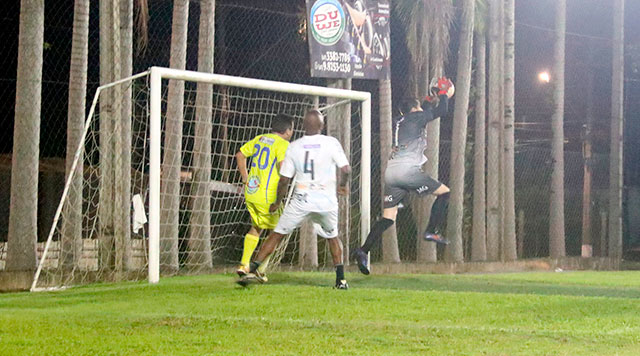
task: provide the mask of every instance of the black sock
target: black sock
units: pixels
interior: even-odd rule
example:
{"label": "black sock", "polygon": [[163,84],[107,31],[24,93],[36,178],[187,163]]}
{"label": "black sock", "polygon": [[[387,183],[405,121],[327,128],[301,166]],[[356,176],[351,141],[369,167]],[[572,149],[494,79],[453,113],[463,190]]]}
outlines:
{"label": "black sock", "polygon": [[384,232],[395,223],[392,219],[382,218],[375,223],[361,248],[365,252],[369,252],[380,240]]}
{"label": "black sock", "polygon": [[344,274],[344,265],[342,264],[335,266],[336,272],[336,281],[337,285],[341,281],[345,279]]}
{"label": "black sock", "polygon": [[261,263],[262,262],[254,261],[250,263],[250,271],[251,273],[255,273],[261,264]]}
{"label": "black sock", "polygon": [[431,214],[427,228],[425,233],[433,233],[440,232],[446,219],[447,209],[448,209],[449,193],[445,193],[438,196],[434,203],[432,207]]}

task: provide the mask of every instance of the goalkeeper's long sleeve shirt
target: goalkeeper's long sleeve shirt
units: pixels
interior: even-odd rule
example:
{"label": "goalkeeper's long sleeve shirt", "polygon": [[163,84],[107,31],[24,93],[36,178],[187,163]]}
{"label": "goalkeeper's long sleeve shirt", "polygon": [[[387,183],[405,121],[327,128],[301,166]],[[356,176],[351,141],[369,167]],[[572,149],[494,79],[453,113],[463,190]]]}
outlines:
{"label": "goalkeeper's long sleeve shirt", "polygon": [[438,106],[433,107],[430,102],[425,101],[422,105],[423,111],[418,111],[409,113],[399,118],[393,125],[393,137],[394,153],[390,159],[390,164],[402,164],[421,165],[427,160],[424,155],[424,151],[428,143],[425,137],[425,128],[428,123],[447,114],[448,108],[448,97],[440,94]]}

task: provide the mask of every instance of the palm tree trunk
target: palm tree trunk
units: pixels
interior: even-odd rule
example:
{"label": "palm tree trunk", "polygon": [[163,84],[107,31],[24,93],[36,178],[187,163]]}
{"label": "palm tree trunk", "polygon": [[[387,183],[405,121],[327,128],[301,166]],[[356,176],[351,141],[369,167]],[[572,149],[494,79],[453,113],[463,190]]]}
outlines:
{"label": "palm tree trunk", "polygon": [[447,220],[447,236],[451,243],[445,250],[445,259],[450,262],[462,262],[464,258],[463,253],[462,227],[463,223],[464,201],[465,155],[466,149],[467,127],[469,99],[471,80],[471,72],[474,22],[475,0],[463,0],[462,25],[460,32],[459,50],[457,76],[458,96],[455,102],[452,137],[450,175],[451,194]]}
{"label": "palm tree trunk", "polygon": [[[412,199],[412,209],[413,215],[416,225],[416,262],[436,262],[437,258],[436,249],[433,243],[424,240],[424,232],[427,226],[434,198],[430,196],[414,196]],[[430,78],[430,64],[431,42],[429,30],[426,24],[421,24],[422,30],[421,36],[417,37],[423,42],[419,45],[421,56],[415,60],[418,64],[419,72],[410,75],[417,78],[417,98],[423,98],[427,95]],[[425,165],[426,171],[433,171],[434,169],[437,176],[437,165],[434,167],[429,160]],[[431,154],[425,153],[429,159],[433,155],[433,151]],[[423,16],[422,21],[427,19]],[[428,141],[430,145],[432,141]]]}
{"label": "palm tree trunk", "polygon": [[[379,80],[380,120],[380,136],[381,176],[383,177],[381,185],[383,194],[380,196],[384,197],[384,178],[387,167],[388,159],[390,157],[392,144],[392,102],[391,79]],[[400,259],[397,236],[396,225],[389,229],[383,234],[382,245],[383,259],[385,263],[399,263]]]}
{"label": "palm tree trunk", "polygon": [[488,110],[489,118],[487,149],[487,233],[486,239],[487,261],[498,261],[500,254],[500,202],[499,198],[500,168],[500,154],[499,150],[501,127],[500,109],[501,63],[499,56],[500,38],[499,18],[500,10],[498,4],[503,0],[490,0],[489,23],[489,61]]}
{"label": "palm tree trunk", "polygon": [[608,225],[607,210],[603,208],[599,211],[600,219],[600,257],[604,257],[607,256],[607,237]]}
{"label": "palm tree trunk", "polygon": [[[231,167],[233,163],[233,155],[230,155],[230,141],[228,140],[229,130],[229,119],[231,114],[230,101],[229,86],[223,86],[219,88],[218,97],[221,97],[221,102],[218,109],[219,113],[220,123],[216,122],[217,126],[215,140],[220,142],[220,149],[215,149],[219,158],[217,159],[218,163],[216,169],[222,171],[221,181],[229,182],[232,171]],[[216,55],[217,59],[217,72],[220,74],[227,74],[227,63],[226,20],[226,15],[222,7],[219,12],[215,42],[220,50]]]}
{"label": "palm tree trunk", "polygon": [[[424,42],[421,47],[422,68],[420,73],[421,79],[418,83],[418,93],[420,97],[424,97],[429,89],[428,84],[431,78],[442,76],[444,71],[444,61],[449,45],[449,28],[453,11],[452,1],[446,1],[424,2],[425,15],[420,18],[425,21],[422,25],[423,29],[422,38]],[[435,199],[432,195],[425,197],[418,197],[413,200],[412,208],[417,227],[417,260],[425,262],[435,262],[437,258],[436,246],[432,243],[423,240],[423,234],[430,216],[432,206]],[[436,119],[427,125],[426,132],[428,145],[425,154],[428,160],[423,167],[424,171],[436,180],[438,176],[440,135],[440,120]]]}
{"label": "palm tree trunk", "polygon": [[81,256],[82,246],[82,216],[83,178],[83,153],[81,149],[79,163],[75,171],[71,173],[71,167],[83,133],[85,115],[88,57],[88,36],[90,5],[88,0],[75,0],[74,9],[74,17],[70,66],[66,155],[66,179],[73,174],[67,200],[63,223],[61,239],[61,263],[64,269],[71,269],[78,264]]}
{"label": "palm tree trunk", "polygon": [[[413,2],[396,2],[402,20],[406,21],[408,30],[407,45],[412,56],[411,71],[410,75],[412,79],[406,91],[407,95],[424,98],[428,90],[428,86],[431,76],[438,76],[443,74],[444,59],[448,50],[449,40],[449,28],[453,11],[451,0],[439,1],[432,1],[422,0]],[[412,211],[418,232],[416,236],[416,261],[421,262],[435,262],[437,258],[435,245],[424,241],[423,232],[426,227],[434,200],[433,196],[420,197],[415,195],[411,200]],[[437,179],[438,169],[440,124],[438,119],[427,125],[426,134],[429,144],[425,153],[428,159],[423,169],[433,177]]]}
{"label": "palm tree trunk", "polygon": [[[351,198],[349,194],[345,196],[338,196],[339,200],[339,230],[343,245],[343,261],[345,265],[349,265],[350,247],[351,238],[355,238],[360,239],[360,236],[351,236],[350,224],[351,218]],[[351,155],[351,103],[345,103],[340,109],[343,111],[340,117],[344,118],[339,123],[338,131],[339,133],[339,140],[347,157],[350,159]],[[352,79],[344,79],[344,89],[352,90]]]}
{"label": "palm tree trunk", "polygon": [[[121,86],[115,86],[105,91],[100,100],[100,166],[99,217],[99,263],[102,268],[112,268],[121,266],[122,258],[121,239],[122,235],[120,218],[116,213],[115,206],[121,207],[123,202],[121,200],[121,182],[116,177],[121,177],[120,155],[121,141],[120,131],[121,121]],[[100,18],[100,84],[106,84],[121,78],[120,65],[120,31],[119,2],[101,0],[99,12]]]}
{"label": "palm tree trunk", "polygon": [[[113,90],[106,90],[101,96],[99,105],[100,115],[99,126],[100,134],[99,138],[100,150],[100,167],[99,210],[98,214],[99,218],[99,263],[100,267],[110,265],[112,255],[113,213],[113,173],[112,159],[113,155],[112,146],[113,123],[112,114]],[[111,17],[111,1],[105,0],[99,0],[99,29],[100,37],[99,41],[100,57],[100,84],[103,85],[111,82],[113,78],[113,59],[110,39],[112,27]]]}
{"label": "palm tree trunk", "polygon": [[[412,209],[413,215],[416,225],[416,262],[437,262],[437,252],[436,247],[433,243],[424,240],[424,232],[427,226],[434,200],[433,196],[415,196],[412,200]],[[418,76],[418,98],[423,98],[427,95],[430,78],[430,72],[431,68],[430,64],[431,44],[430,33],[423,33],[421,37],[423,41],[421,54],[423,55],[418,59],[421,63],[419,72],[413,75]],[[435,129],[439,129],[439,119],[437,124],[430,123],[427,127],[427,138],[428,146],[425,153],[429,160],[425,164],[424,169],[436,179],[438,172],[437,152],[438,146],[430,140],[439,137],[438,133]],[[427,32],[427,27],[422,30]],[[431,132],[431,137],[428,136]]]}
{"label": "palm tree trunk", "polygon": [[504,140],[505,114],[505,88],[504,84],[505,76],[505,32],[504,9],[504,0],[498,2],[499,9],[499,13],[498,17],[499,21],[499,52],[498,56],[500,63],[500,74],[499,113],[500,122],[499,126],[499,179],[498,189],[499,195],[499,223],[498,227],[499,235],[499,257],[503,262],[505,258],[504,242],[505,234],[504,235],[505,221],[505,197],[504,180],[505,166],[504,162],[505,158],[505,144]]}
{"label": "palm tree trunk", "polygon": [[[178,256],[180,185],[180,174],[182,163],[182,141],[184,94],[184,81],[178,80],[169,80],[164,145],[164,158],[162,166],[161,189],[161,201],[160,264],[162,269],[170,273],[178,271],[179,266]],[[187,32],[188,26],[189,0],[174,0],[172,24],[170,67],[184,70],[186,65]]]}
{"label": "palm tree trunk", "polygon": [[[317,234],[312,223],[309,220],[304,221],[299,230],[299,265],[303,268],[314,268],[318,267],[318,245]],[[313,99],[313,108],[319,109],[319,97],[315,96]]]}
{"label": "palm tree trunk", "polygon": [[[589,258],[593,256],[591,213],[592,198],[591,200],[592,186],[592,127],[594,111],[594,98],[593,96],[595,71],[589,68],[588,73],[584,73],[588,76],[588,84],[586,116],[586,120],[583,145],[583,189],[582,212],[582,236],[581,256],[585,258]],[[589,65],[594,62],[591,58]]]}
{"label": "palm tree trunk", "polygon": [[504,58],[505,62],[504,83],[504,121],[504,182],[502,186],[504,187],[504,231],[503,248],[505,260],[510,261],[517,259],[515,200],[515,176],[514,167],[515,153],[514,149],[515,143],[514,131],[515,113],[515,95],[514,91],[515,75],[515,29],[514,25],[515,15],[515,0],[505,0],[505,54]]}
{"label": "palm tree trunk", "polygon": [[[201,269],[207,269],[212,268],[211,239],[210,221],[211,217],[211,198],[209,186],[211,179],[211,151],[213,88],[212,84],[198,83],[197,88],[193,167],[193,178],[190,195],[193,199],[192,211],[190,221],[188,248],[188,264],[190,268]],[[214,73],[215,0],[202,0],[200,4],[200,14],[198,56],[198,72]]]}
{"label": "palm tree trunk", "polygon": [[[124,266],[124,236],[128,229],[125,225],[129,222],[124,220],[123,213],[125,204],[123,176],[124,177],[123,163],[123,153],[128,153],[123,149],[122,128],[122,99],[123,87],[119,85],[112,88],[113,95],[111,98],[110,104],[113,129],[112,138],[112,158],[113,174],[111,178],[113,186],[113,196],[112,225],[113,229],[112,244],[104,247],[112,249],[113,261],[113,266],[116,271],[121,272]],[[111,81],[122,79],[121,63],[120,20],[120,4],[118,0],[110,3],[110,36],[112,75]]]}
{"label": "palm tree trunk", "polygon": [[[327,133],[337,138],[340,142],[344,150],[347,157],[350,157],[351,149],[351,104],[344,104],[330,110],[326,115],[329,119],[327,127]],[[339,236],[343,244],[343,255],[345,264],[348,264],[348,258],[350,235],[350,196],[339,196],[339,213],[338,226]],[[329,81],[328,87],[351,90],[351,79],[333,79]],[[334,99],[328,98],[327,105],[335,104],[341,99]]]}
{"label": "palm tree trunk", "polygon": [[565,49],[566,11],[566,0],[556,0],[556,19],[555,38],[554,61],[554,113],[552,119],[552,161],[553,167],[551,179],[550,220],[550,244],[549,249],[551,257],[560,257],[565,256],[565,237],[564,214],[564,132],[563,128],[564,108],[564,83]]}
{"label": "palm tree trunk", "polygon": [[609,257],[622,258],[622,250],[623,246],[622,237],[622,200],[623,178],[623,120],[624,78],[624,0],[615,0],[614,5],[613,51],[612,104],[610,167],[609,192]]}
{"label": "palm tree trunk", "polygon": [[[122,88],[121,128],[120,126],[121,146],[119,151],[121,170],[122,174],[118,179],[121,185],[119,193],[123,202],[122,209],[118,209],[120,230],[122,234],[120,240],[123,253],[123,269],[128,270],[133,269],[131,241],[131,203],[132,193],[131,182],[132,132],[132,85],[125,85]],[[133,0],[120,0],[120,19],[121,73],[122,78],[131,76],[133,69]]]}
{"label": "palm tree trunk", "polygon": [[38,173],[40,121],[44,23],[44,0],[21,0],[17,75],[16,86],[15,120],[13,142],[11,192],[7,257],[5,269],[9,271],[22,271],[33,270],[36,265]]}
{"label": "palm tree trunk", "polygon": [[303,222],[299,230],[299,265],[303,268],[315,268],[319,266],[318,257],[318,243],[317,234],[312,223],[308,220]]}
{"label": "palm tree trunk", "polygon": [[[418,238],[420,240],[419,256],[422,261],[427,262],[437,262],[437,249],[435,244],[424,240],[424,232],[428,223],[435,198],[432,194],[430,196],[418,198],[420,203],[420,209],[413,209],[422,216],[416,219],[418,227]],[[428,123],[426,128],[427,146],[425,153],[427,161],[422,168],[428,175],[437,180],[439,176],[440,151],[440,117]],[[431,78],[437,78],[443,76],[444,70],[444,51],[446,51],[439,42],[434,38],[442,36],[443,29],[436,29],[430,41],[431,47],[429,51],[429,71],[424,73],[425,91],[424,95],[427,95],[429,79],[425,74],[430,73]]]}
{"label": "palm tree trunk", "polygon": [[484,31],[478,31],[476,34],[476,58],[477,62],[476,71],[475,123],[474,146],[474,175],[473,198],[472,242],[471,251],[471,261],[485,261],[487,257],[486,236],[486,195],[485,172],[485,160],[486,150],[485,139],[486,133],[485,124],[486,98],[485,94],[486,82],[486,39]]}

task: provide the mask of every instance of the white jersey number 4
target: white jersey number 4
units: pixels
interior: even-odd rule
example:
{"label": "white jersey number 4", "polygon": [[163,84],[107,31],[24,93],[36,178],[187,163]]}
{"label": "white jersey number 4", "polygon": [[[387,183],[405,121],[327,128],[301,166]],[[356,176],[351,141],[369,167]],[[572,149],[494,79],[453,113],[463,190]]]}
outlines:
{"label": "white jersey number 4", "polygon": [[349,164],[341,145],[335,138],[323,135],[304,136],[291,143],[287,151],[280,173],[284,177],[296,177],[296,184],[293,198],[301,201],[309,211],[328,211],[337,208],[336,185],[336,167],[343,167]]}
{"label": "white jersey number 4", "polygon": [[309,174],[311,175],[311,179],[314,180],[315,179],[314,168],[314,161],[313,159],[309,159],[309,151],[305,151],[304,168],[303,174]]}

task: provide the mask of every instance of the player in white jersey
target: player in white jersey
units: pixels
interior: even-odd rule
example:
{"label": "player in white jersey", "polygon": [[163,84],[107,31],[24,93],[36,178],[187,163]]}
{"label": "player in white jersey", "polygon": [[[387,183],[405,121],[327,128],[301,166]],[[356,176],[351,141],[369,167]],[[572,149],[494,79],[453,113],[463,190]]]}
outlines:
{"label": "player in white jersey", "polygon": [[[276,227],[263,244],[256,258],[251,264],[249,274],[237,281],[239,285],[245,286],[253,281],[262,282],[262,275],[258,269],[261,263],[273,252],[284,236],[290,234],[308,218],[320,227],[319,235],[328,240],[336,271],[336,289],[349,289],[344,276],[342,245],[338,235],[338,204],[336,192],[343,195],[348,193],[348,178],[351,170],[343,148],[335,138],[321,134],[324,124],[323,114],[316,110],[310,110],[304,117],[305,136],[291,143],[286,153],[280,172],[280,180],[278,184],[276,202],[271,205],[270,210],[275,211],[279,208],[288,190],[289,181],[295,176],[295,190]],[[338,167],[340,174],[336,183],[336,167]]]}

